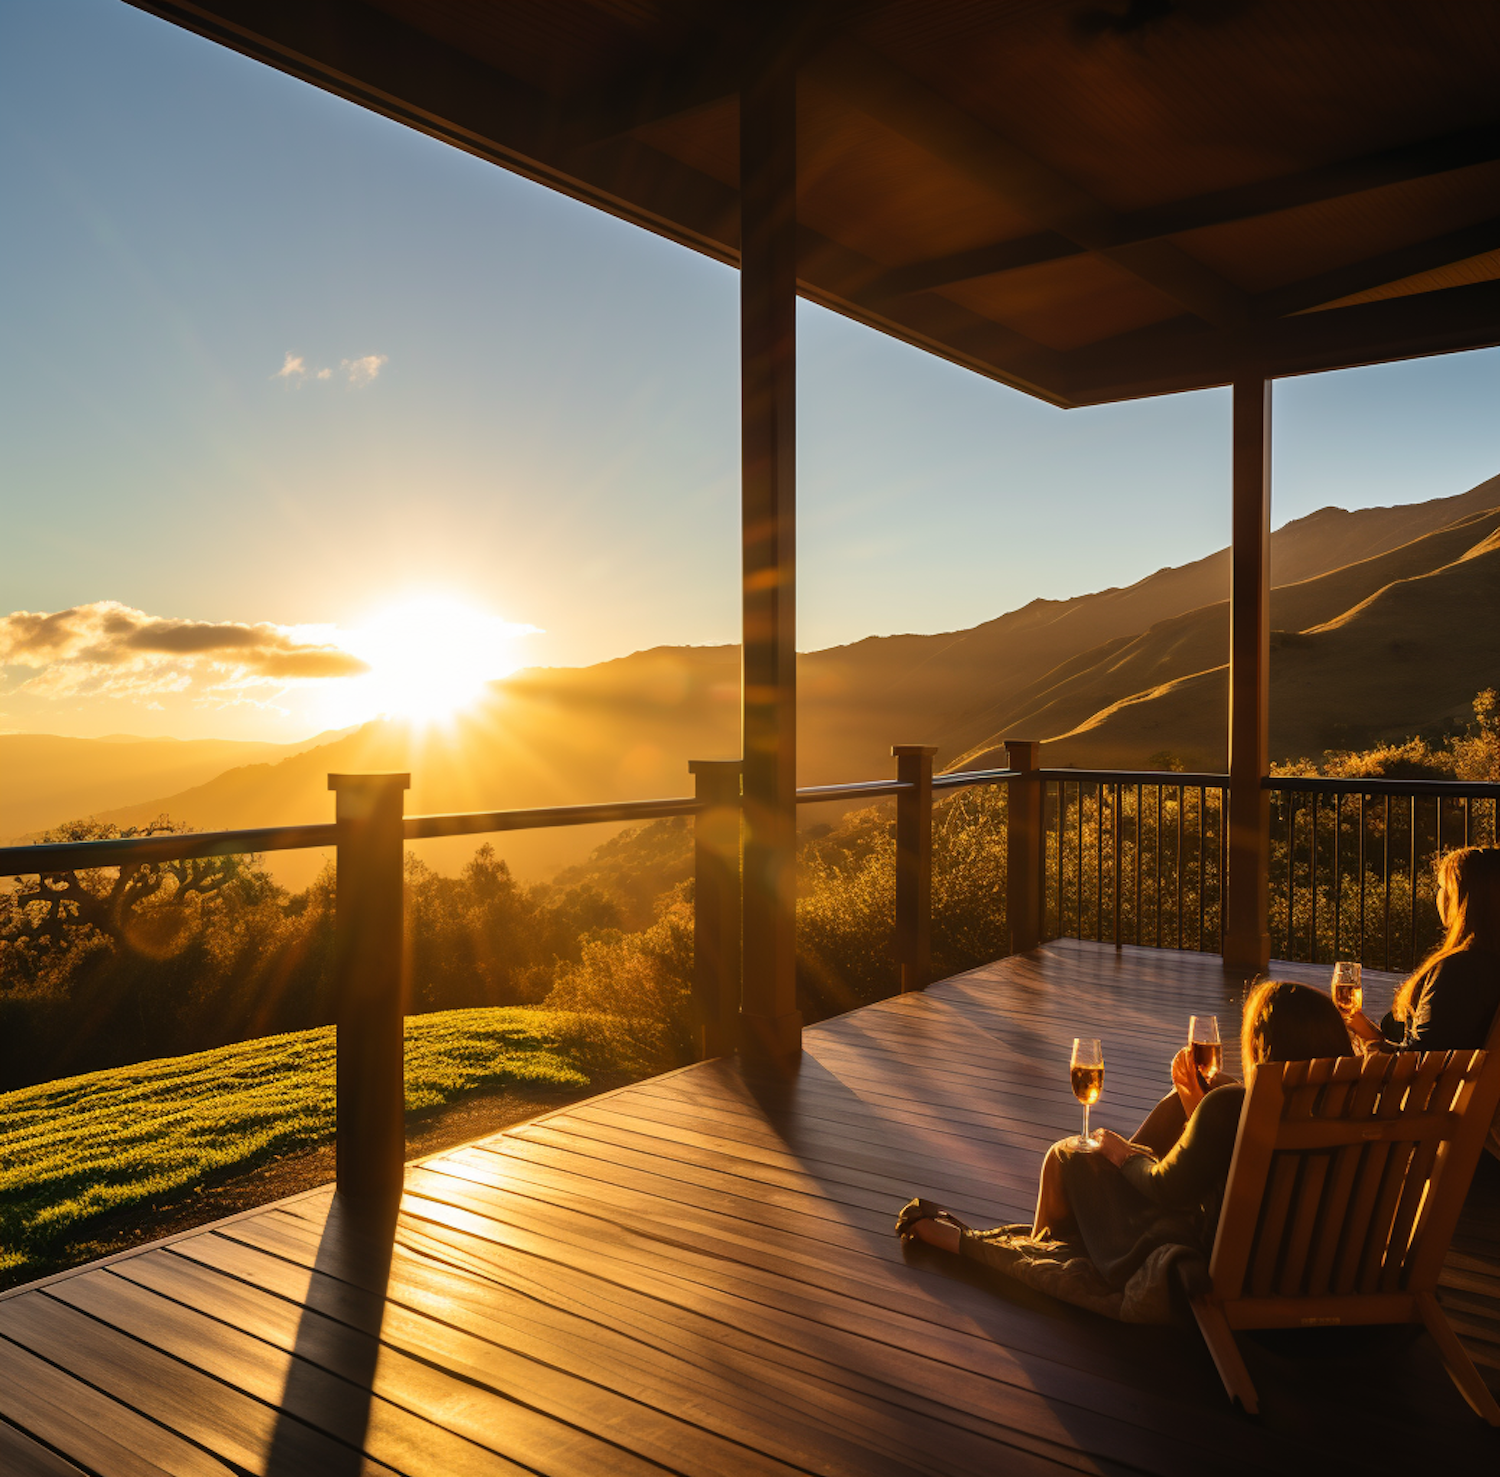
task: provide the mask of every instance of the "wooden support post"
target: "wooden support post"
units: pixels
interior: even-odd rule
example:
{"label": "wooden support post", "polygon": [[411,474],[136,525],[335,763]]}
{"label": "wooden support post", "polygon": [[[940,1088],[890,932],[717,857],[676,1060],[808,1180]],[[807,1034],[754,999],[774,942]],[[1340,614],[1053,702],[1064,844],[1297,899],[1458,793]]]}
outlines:
{"label": "wooden support post", "polygon": [[743,642],[742,704],[744,806],[741,1053],[755,1067],[791,1071],[801,1059],[801,1018],[796,1005],[795,900],[796,779],[795,576],[796,75],[793,55],[771,51],[748,68],[740,97]]}
{"label": "wooden support post", "polygon": [[730,1054],[736,1049],[740,1003],[741,878],[740,869],[741,798],[741,761],[690,761],[689,769],[696,779],[695,797],[706,806],[695,818],[693,1001],[697,1042],[700,1059]]}
{"label": "wooden support post", "polygon": [[901,992],[924,990],[931,977],[932,782],[935,747],[897,744],[891,751],[897,762],[897,779],[914,787],[897,795],[896,840],[895,953],[901,969]]}
{"label": "wooden support post", "polygon": [[405,1159],[404,1112],[404,1019],[407,1001],[403,933],[403,793],[410,785],[409,774],[329,774],[329,788],[336,792],[336,886],[334,960],[336,1019],[336,1176],[339,1195],[363,1201],[393,1203],[401,1194]]}
{"label": "wooden support post", "polygon": [[1270,555],[1270,475],[1271,383],[1258,378],[1233,383],[1233,488],[1229,722],[1229,848],[1223,960],[1225,971],[1244,978],[1266,970],[1270,961],[1269,908],[1270,822],[1269,792],[1262,785],[1269,772]]}
{"label": "wooden support post", "polygon": [[1042,859],[1044,840],[1042,825],[1043,785],[1039,773],[1039,741],[1007,741],[1007,767],[1023,773],[1007,783],[1007,919],[1011,954],[1022,953],[1038,946],[1042,935]]}

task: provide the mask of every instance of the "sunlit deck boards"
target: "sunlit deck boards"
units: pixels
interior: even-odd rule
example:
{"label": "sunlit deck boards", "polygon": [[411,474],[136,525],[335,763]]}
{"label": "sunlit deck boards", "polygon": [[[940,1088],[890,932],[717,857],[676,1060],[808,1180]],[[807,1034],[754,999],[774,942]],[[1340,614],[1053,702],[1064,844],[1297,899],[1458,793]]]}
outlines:
{"label": "sunlit deck boards", "polygon": [[[1238,1015],[1213,959],[1064,943],[809,1030],[802,1079],[787,1091],[754,1088],[728,1063],[710,1063],[608,1095],[413,1167],[395,1233],[352,1223],[319,1191],[0,1299],[0,1441],[5,1472],[541,1473],[924,1473],[1341,1470],[1354,1437],[1361,1470],[1409,1473],[1495,1455],[1500,1445],[1467,1411],[1424,1340],[1383,1343],[1384,1359],[1337,1350],[1323,1362],[1247,1347],[1266,1410],[1259,1426],[1234,1415],[1195,1332],[1118,1326],[1028,1295],[1006,1296],[930,1258],[907,1263],[889,1230],[896,1207],[916,1191],[983,1222],[1025,1217],[1041,1148],[1077,1124],[1065,1070],[1069,1037],[1084,1030],[1105,1038],[1108,1067],[1099,1121],[1128,1130],[1155,1098],[1191,1009]],[[1496,1372],[1500,1215],[1492,1205],[1467,1219],[1452,1266],[1454,1310]]]}

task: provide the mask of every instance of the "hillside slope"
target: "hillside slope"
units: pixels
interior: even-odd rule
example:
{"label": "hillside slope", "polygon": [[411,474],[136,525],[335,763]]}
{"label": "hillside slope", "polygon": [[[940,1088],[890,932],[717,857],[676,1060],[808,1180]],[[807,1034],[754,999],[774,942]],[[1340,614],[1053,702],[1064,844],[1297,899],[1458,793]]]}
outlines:
{"label": "hillside slope", "polygon": [[[998,728],[965,754],[963,763],[991,762],[1002,736],[1043,736],[1056,742],[1048,751],[1058,763],[1099,763],[1097,742],[1133,733],[1127,749],[1133,757],[1108,762],[1138,764],[1162,749],[1193,758],[1193,768],[1219,768],[1225,763],[1225,710],[1209,697],[1206,713],[1184,729],[1172,730],[1183,695],[1174,684],[1224,665],[1228,658],[1229,602],[1220,601],[1160,622],[1138,636],[1107,643],[1065,665],[1016,697]],[[1272,589],[1273,689],[1293,653],[1307,650],[1302,634],[1350,613],[1388,587],[1434,575],[1484,549],[1500,529],[1500,508],[1494,508],[1375,556],[1310,579]],[[1442,720],[1451,704],[1431,712],[1419,705],[1401,720],[1380,720],[1358,714],[1333,714],[1317,702],[1294,709],[1273,702],[1273,750],[1279,758],[1312,753],[1339,743],[1361,745],[1389,735],[1391,721],[1404,730]],[[1484,655],[1485,633],[1459,626],[1453,629],[1444,663],[1458,687],[1469,686],[1458,707],[1465,710],[1478,685],[1473,674],[1489,671]],[[1150,717],[1143,704],[1165,702],[1172,717]]]}
{"label": "hillside slope", "polygon": [[[1330,748],[1362,748],[1447,722],[1465,721],[1477,690],[1500,684],[1500,532],[1493,529],[1448,564],[1386,583],[1350,608],[1321,623],[1274,633],[1271,670],[1271,749],[1275,759],[1315,756]],[[1224,717],[1227,705],[1227,666],[1218,665],[1137,693],[1094,714],[1047,747],[1053,762],[1132,766],[1164,748],[1181,757],[1190,768],[1218,768],[1224,764]]]}

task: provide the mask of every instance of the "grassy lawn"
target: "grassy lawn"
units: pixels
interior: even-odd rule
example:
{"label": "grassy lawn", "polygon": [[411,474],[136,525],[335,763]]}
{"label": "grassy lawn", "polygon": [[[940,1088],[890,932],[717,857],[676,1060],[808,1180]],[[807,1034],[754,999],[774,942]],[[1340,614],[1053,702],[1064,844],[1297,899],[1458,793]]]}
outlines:
{"label": "grassy lawn", "polygon": [[[65,1079],[0,1095],[0,1287],[91,1258],[90,1230],[132,1208],[172,1202],[198,1189],[331,1140],[334,1128],[334,1032],[326,1027]],[[410,1017],[406,1027],[407,1116],[437,1109],[468,1093],[508,1085],[542,1088],[585,1087],[590,1082],[549,1012],[526,1008],[481,1008]]]}

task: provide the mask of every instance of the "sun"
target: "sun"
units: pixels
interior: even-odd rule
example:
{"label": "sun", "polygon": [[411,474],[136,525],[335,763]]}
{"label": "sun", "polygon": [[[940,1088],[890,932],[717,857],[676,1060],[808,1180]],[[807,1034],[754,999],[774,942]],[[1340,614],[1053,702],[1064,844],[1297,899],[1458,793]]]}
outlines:
{"label": "sun", "polygon": [[369,666],[369,672],[350,683],[360,691],[346,694],[365,711],[427,723],[440,722],[473,703],[489,683],[519,668],[518,639],[539,629],[509,621],[448,598],[430,597],[407,601],[385,610],[346,635],[342,644]]}

